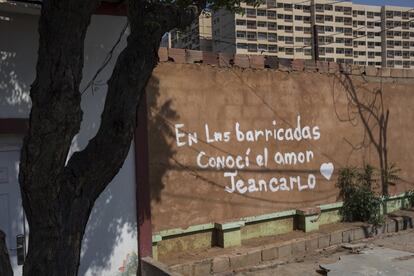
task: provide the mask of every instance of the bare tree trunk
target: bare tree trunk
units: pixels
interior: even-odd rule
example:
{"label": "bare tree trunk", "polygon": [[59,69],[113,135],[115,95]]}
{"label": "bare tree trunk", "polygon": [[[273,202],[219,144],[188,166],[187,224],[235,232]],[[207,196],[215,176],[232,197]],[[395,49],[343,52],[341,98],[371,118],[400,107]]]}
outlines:
{"label": "bare tree trunk", "polygon": [[193,9],[184,9],[173,4],[147,2],[142,0],[128,1],[128,17],[131,31],[126,47],[119,56],[108,84],[108,89],[100,126],[96,135],[83,150],[74,154],[65,164],[73,137],[79,132],[82,116],[79,87],[82,77],[84,40],[91,16],[99,0],[50,0],[43,2],[42,12],[39,24],[40,38],[36,79],[30,91],[32,106],[29,131],[24,140],[22,150],[19,178],[23,204],[29,225],[30,233],[28,253],[24,266],[24,276],[77,276],[80,259],[81,243],[89,216],[95,201],[121,168],[129,150],[135,127],[137,107],[154,68],[158,61],[158,49],[162,35],[167,31],[176,27],[189,25],[197,15]]}
{"label": "bare tree trunk", "polygon": [[0,230],[0,275],[5,276],[13,276],[13,272],[9,257],[5,239],[6,236],[2,230]]}

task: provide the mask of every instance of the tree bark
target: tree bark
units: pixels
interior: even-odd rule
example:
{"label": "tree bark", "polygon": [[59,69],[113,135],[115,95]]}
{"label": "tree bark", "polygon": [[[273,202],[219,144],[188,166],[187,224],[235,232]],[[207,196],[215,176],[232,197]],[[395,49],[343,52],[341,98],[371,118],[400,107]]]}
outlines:
{"label": "tree bark", "polygon": [[28,252],[24,267],[24,276],[34,276],[77,275],[80,259],[81,243],[88,219],[96,199],[119,171],[129,150],[135,127],[137,107],[154,68],[158,61],[158,49],[163,33],[176,27],[189,25],[198,15],[194,9],[177,7],[173,4],[156,3],[140,0],[128,1],[128,18],[131,30],[126,47],[119,56],[108,84],[108,90],[98,132],[83,151],[77,152],[66,162],[72,139],[79,131],[82,118],[79,87],[82,78],[84,38],[93,12],[98,4],[98,0],[50,0],[44,1],[39,26],[40,37],[36,79],[30,91],[32,106],[29,131],[24,140],[22,151],[19,178],[23,204],[29,225],[30,233]]}
{"label": "tree bark", "polygon": [[6,235],[5,234],[1,229],[0,232],[0,275],[5,276],[13,276],[13,272],[9,256],[8,251],[5,240]]}
{"label": "tree bark", "polygon": [[79,262],[80,243],[88,215],[84,210],[90,210],[93,204],[78,191],[76,178],[66,176],[64,171],[66,159],[73,138],[79,130],[82,116],[80,105],[81,98],[79,87],[82,77],[84,40],[91,16],[99,1],[72,0],[68,1],[50,0],[43,2],[41,16],[39,22],[39,46],[35,80],[30,91],[32,103],[29,130],[24,140],[21,156],[19,179],[23,203],[30,230],[28,251],[23,270],[25,275],[76,275]]}

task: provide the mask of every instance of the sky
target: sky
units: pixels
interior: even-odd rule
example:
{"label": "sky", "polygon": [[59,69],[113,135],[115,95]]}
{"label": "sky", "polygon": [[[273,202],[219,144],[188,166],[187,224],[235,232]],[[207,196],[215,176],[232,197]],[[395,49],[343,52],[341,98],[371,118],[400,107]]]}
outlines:
{"label": "sky", "polygon": [[414,7],[414,0],[352,0],[353,3],[360,4],[374,5],[381,6],[386,5],[397,6]]}

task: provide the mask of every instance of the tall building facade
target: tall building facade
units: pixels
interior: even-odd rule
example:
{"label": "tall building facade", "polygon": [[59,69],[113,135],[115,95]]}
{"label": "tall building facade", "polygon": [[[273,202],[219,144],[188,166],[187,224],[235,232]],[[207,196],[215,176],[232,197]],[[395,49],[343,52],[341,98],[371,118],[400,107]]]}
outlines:
{"label": "tall building facade", "polygon": [[410,8],[387,6],[374,6],[354,4],[352,2],[329,0],[268,0],[257,7],[242,2],[241,11],[236,13],[223,9],[213,13],[212,20],[212,31],[213,51],[246,54],[261,54],[277,56],[281,58],[300,59],[312,59],[316,54],[314,49],[318,49],[319,60],[362,65],[378,66],[401,68],[414,68],[414,8]]}
{"label": "tall building facade", "polygon": [[169,47],[176,48],[181,48],[206,51],[213,51],[212,38],[212,24],[211,17],[212,17],[210,12],[203,12],[196,21],[191,24],[191,26],[184,30],[175,29],[169,32],[168,36],[165,38],[166,42]]}

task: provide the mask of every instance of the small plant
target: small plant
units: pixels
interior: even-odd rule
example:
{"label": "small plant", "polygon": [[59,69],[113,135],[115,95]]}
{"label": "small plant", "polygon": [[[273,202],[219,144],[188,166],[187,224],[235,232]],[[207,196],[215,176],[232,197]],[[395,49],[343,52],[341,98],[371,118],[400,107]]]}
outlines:
{"label": "small plant", "polygon": [[381,197],[376,195],[372,188],[377,181],[374,177],[375,170],[371,165],[366,165],[362,171],[355,168],[345,168],[340,171],[337,185],[340,190],[340,194],[343,199],[343,206],[341,210],[341,214],[344,221],[360,221],[367,222],[376,226],[381,225],[384,219],[381,213],[381,207],[383,203]]}

